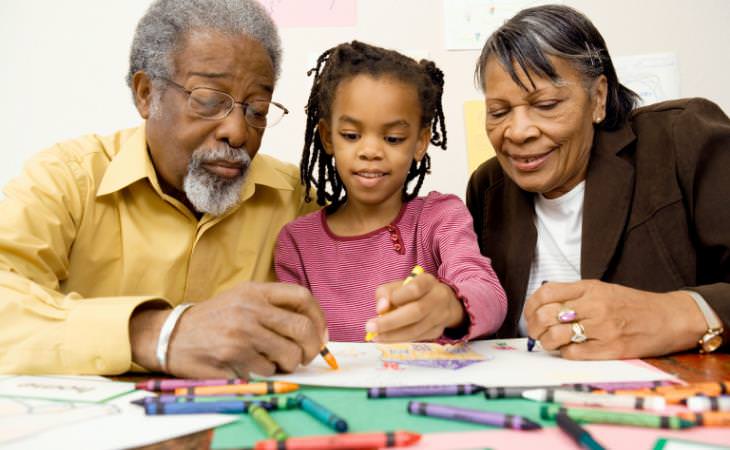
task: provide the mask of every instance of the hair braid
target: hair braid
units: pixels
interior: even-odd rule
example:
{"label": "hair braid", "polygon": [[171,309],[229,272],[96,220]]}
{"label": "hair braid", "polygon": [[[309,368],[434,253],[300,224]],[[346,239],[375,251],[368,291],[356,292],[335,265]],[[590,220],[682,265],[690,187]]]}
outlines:
{"label": "hair braid", "polygon": [[[308,71],[307,75],[315,75],[306,108],[307,117],[304,148],[300,168],[301,179],[307,190],[305,200],[311,201],[309,191],[316,186],[317,204],[324,206],[329,202],[328,211],[334,211],[347,200],[347,190],[337,172],[333,157],[325,151],[319,133],[319,122],[330,120],[332,106],[337,88],[341,82],[362,74],[378,77],[383,75],[392,76],[400,81],[413,86],[417,89],[421,112],[421,126],[428,129],[431,134],[430,143],[446,150],[446,129],[442,103],[444,74],[433,62],[425,60],[418,62],[400,53],[353,40],[329,49],[320,55],[314,68]],[[430,156],[426,153],[420,162],[413,161],[406,177],[402,192],[404,202],[416,197],[431,166]],[[408,184],[416,178],[416,183],[412,193],[407,193]],[[318,170],[315,178],[314,170],[316,165]]]}

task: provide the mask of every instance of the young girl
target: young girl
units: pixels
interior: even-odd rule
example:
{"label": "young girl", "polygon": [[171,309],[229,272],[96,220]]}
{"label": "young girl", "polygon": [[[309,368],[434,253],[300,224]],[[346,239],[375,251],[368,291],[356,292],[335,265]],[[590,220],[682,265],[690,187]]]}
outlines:
{"label": "young girl", "polygon": [[[276,272],[281,281],[297,283],[310,289],[319,302],[327,320],[330,339],[337,341],[363,341],[366,331],[374,334],[379,342],[470,339],[497,331],[506,314],[506,297],[488,259],[480,254],[470,215],[459,197],[432,192],[424,197],[416,196],[431,165],[427,149],[429,142],[446,149],[446,133],[442,108],[443,74],[431,61],[417,62],[397,52],[354,41],[327,50],[318,59],[311,93],[307,106],[307,123],[301,167],[302,180],[308,190],[316,186],[317,203],[328,207],[287,224],[280,233],[275,256]],[[404,285],[404,281],[416,263],[426,270]],[[408,193],[408,184],[415,179],[415,187]]]}

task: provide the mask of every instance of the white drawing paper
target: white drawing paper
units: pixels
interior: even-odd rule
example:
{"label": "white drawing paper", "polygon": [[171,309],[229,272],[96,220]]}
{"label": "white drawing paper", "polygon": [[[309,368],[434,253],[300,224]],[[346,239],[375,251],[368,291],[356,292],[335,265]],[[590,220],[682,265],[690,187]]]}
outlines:
{"label": "white drawing paper", "polygon": [[624,85],[641,96],[641,106],[667,100],[675,99],[680,97],[680,84],[677,58],[674,53],[657,53],[641,55],[620,56],[613,59],[619,80]]}
{"label": "white drawing paper", "polygon": [[295,373],[268,377],[274,380],[285,381],[307,385],[342,387],[374,387],[465,384],[470,383],[491,387],[506,386],[538,386],[571,383],[668,380],[677,381],[674,377],[638,360],[572,361],[538,349],[532,352],[526,352],[526,339],[474,341],[470,343],[471,349],[485,356],[485,360],[456,370],[396,364],[381,361],[377,343],[355,343],[331,342],[326,345],[338,362],[340,370],[331,370],[321,358],[315,358],[309,366],[299,368]]}
{"label": "white drawing paper", "polygon": [[101,402],[135,390],[134,384],[126,382],[116,382],[99,377],[67,376],[30,376],[18,375],[0,379],[0,397],[12,397],[85,402]]}
{"label": "white drawing paper", "polygon": [[138,447],[219,426],[236,420],[239,416],[235,415],[207,414],[146,416],[143,408],[129,402],[150,395],[144,391],[135,391],[105,403],[81,403],[4,397],[0,399],[0,447],[4,450],[44,450],[60,448],[84,448],[100,450]]}

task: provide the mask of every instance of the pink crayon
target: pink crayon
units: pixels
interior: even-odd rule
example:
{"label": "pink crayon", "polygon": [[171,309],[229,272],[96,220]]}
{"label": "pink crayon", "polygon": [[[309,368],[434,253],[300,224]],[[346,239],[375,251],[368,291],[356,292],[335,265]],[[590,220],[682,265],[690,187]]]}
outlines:
{"label": "pink crayon", "polygon": [[163,392],[172,392],[176,389],[181,388],[186,388],[202,386],[212,386],[231,385],[244,384],[248,381],[244,379],[234,378],[236,379],[199,379],[195,380],[187,379],[153,379],[137,383],[135,388],[152,391]]}

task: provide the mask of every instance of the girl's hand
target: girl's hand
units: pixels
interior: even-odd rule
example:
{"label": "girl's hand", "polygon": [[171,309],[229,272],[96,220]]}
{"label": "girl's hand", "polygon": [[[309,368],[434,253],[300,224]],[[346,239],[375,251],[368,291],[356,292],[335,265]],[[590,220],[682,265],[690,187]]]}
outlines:
{"label": "girl's hand", "polygon": [[375,340],[379,342],[401,342],[434,340],[442,336],[445,328],[451,328],[460,325],[464,319],[465,313],[463,306],[450,286],[440,282],[432,274],[424,273],[416,277],[404,286],[400,280],[379,286],[376,290],[377,310],[379,317],[367,321],[366,331],[376,333]]}
{"label": "girl's hand", "polygon": [[[706,330],[705,320],[692,298],[686,292],[653,293],[595,280],[583,280],[572,283],[548,283],[541,286],[526,302],[524,311],[529,336],[539,340],[542,347],[547,350],[559,350],[563,358],[583,360],[636,358],[656,356],[689,349],[695,347],[699,338]],[[570,342],[574,334],[573,323],[580,323],[588,340],[581,343]],[[557,317],[561,310],[575,310],[575,321],[562,324]]]}

